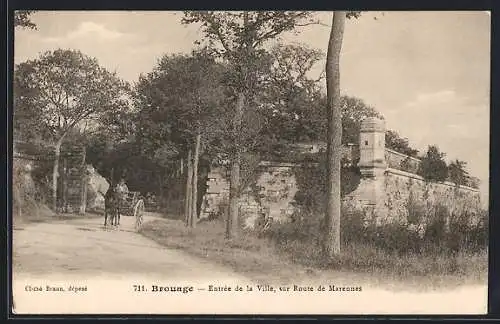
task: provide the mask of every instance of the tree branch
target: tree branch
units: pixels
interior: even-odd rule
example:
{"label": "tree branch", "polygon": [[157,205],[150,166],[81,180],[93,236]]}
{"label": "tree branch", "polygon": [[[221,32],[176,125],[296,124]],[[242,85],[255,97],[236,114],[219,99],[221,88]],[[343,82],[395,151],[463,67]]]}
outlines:
{"label": "tree branch", "polygon": [[208,13],[204,14],[202,20],[204,20],[209,24],[208,28],[212,29],[223,47],[226,51],[227,53],[231,53],[231,51],[222,34],[220,27],[220,21],[217,21],[217,19],[213,14]]}

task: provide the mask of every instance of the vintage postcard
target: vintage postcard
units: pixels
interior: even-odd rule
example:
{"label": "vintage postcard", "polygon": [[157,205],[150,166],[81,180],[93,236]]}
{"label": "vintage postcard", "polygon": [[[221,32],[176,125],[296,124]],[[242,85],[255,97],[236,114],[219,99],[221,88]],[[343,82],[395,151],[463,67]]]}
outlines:
{"label": "vintage postcard", "polygon": [[12,241],[12,311],[16,314],[487,314],[490,72],[490,13],[483,11],[330,12],[288,11],[42,11],[15,11],[14,21]]}

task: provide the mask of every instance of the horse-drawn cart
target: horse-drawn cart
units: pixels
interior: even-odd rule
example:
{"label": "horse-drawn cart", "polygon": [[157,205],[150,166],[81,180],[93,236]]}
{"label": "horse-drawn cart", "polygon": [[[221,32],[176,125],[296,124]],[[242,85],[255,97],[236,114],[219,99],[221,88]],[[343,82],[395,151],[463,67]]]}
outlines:
{"label": "horse-drawn cart", "polygon": [[144,200],[139,192],[125,192],[124,195],[122,204],[121,209],[121,214],[128,216],[135,216],[135,224],[136,230],[140,230],[143,222],[145,208],[144,205]]}

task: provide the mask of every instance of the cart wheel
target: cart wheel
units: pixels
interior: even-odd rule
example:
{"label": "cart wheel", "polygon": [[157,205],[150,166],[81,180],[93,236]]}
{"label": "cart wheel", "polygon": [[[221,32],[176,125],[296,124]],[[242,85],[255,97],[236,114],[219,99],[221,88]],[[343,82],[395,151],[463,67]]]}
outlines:
{"label": "cart wheel", "polygon": [[144,207],[144,203],[142,199],[136,203],[136,204],[134,208],[135,226],[136,231],[140,232],[143,222],[143,217],[145,208]]}

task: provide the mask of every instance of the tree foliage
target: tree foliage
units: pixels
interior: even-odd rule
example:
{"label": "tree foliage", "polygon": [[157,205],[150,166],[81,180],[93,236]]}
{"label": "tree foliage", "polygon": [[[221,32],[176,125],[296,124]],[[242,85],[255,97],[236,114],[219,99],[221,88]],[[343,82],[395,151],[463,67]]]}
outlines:
{"label": "tree foliage", "polygon": [[[122,81],[114,74],[100,66],[95,58],[91,58],[76,50],[59,50],[45,52],[38,58],[21,63],[15,67],[14,78],[14,101],[19,110],[24,112],[31,111],[41,125],[51,134],[53,139],[57,140],[68,132],[72,128],[76,126],[84,126],[80,123],[85,120],[97,119],[103,112],[121,110],[128,105],[126,99],[128,87],[126,83]],[[28,112],[25,117],[31,117]]]}
{"label": "tree foliage", "polygon": [[47,143],[52,140],[52,134],[49,128],[39,121],[44,120],[43,111],[36,105],[38,104],[37,100],[38,94],[37,90],[25,81],[29,77],[30,71],[27,69],[17,68],[14,70],[13,81],[13,130],[14,139],[28,142]]}
{"label": "tree foliage", "polygon": [[468,180],[469,176],[467,171],[466,170],[466,166],[467,162],[457,159],[453,161],[448,165],[448,173],[449,179],[453,182],[458,185],[469,185]]}
{"label": "tree foliage", "polygon": [[448,168],[446,163],[444,160],[445,154],[440,152],[438,147],[434,145],[430,145],[425,155],[421,160],[420,168],[418,172],[425,179],[429,181],[438,182],[445,181],[448,176]]}
{"label": "tree foliage", "polygon": [[[198,209],[198,194],[204,186],[200,177],[204,170],[197,170],[206,168],[205,161],[226,151],[230,137],[227,97],[225,82],[228,70],[225,65],[217,62],[202,49],[188,54],[164,55],[150,73],[141,76],[134,90],[134,105],[136,109],[136,126],[135,140],[139,151],[163,171],[168,194],[173,193],[179,198],[180,191],[185,191],[186,222],[191,226],[195,225],[194,218]],[[188,167],[188,183],[180,181],[181,162]],[[166,185],[160,184],[161,189]]]}
{"label": "tree foliage", "polygon": [[242,58],[242,50],[246,48],[259,48],[268,41],[274,39],[285,32],[292,31],[299,25],[307,20],[313,23],[312,14],[306,11],[265,11],[249,12],[251,11],[235,12],[199,11],[186,11],[182,20],[183,24],[200,23],[208,47],[215,53],[224,57],[230,61],[236,61]]}
{"label": "tree foliage", "polygon": [[60,150],[65,137],[77,128],[85,129],[84,121],[88,122],[105,112],[111,110],[115,111],[128,105],[126,99],[128,86],[122,81],[113,73],[109,72],[100,66],[95,58],[88,57],[79,51],[59,49],[42,53],[39,58],[22,63],[15,67],[14,75],[14,103],[21,106],[18,111],[22,113],[16,116],[17,107],[14,107],[14,118],[17,124],[16,129],[25,122],[32,123],[36,117],[41,128],[45,128],[43,138],[53,144],[55,155],[52,176],[52,206],[55,211],[57,207],[57,200]]}
{"label": "tree foliage", "polygon": [[351,96],[342,96],[340,99],[340,106],[342,118],[342,143],[345,144],[349,143],[358,144],[359,142],[359,135],[362,121],[369,117],[376,117],[382,119],[384,118],[375,108],[365,103],[362,99]]}
{"label": "tree foliage", "polygon": [[321,118],[321,108],[319,82],[322,78],[316,80],[312,79],[307,75],[314,65],[322,59],[323,55],[320,51],[296,44],[288,45],[278,44],[271,49],[269,58],[271,62],[265,88],[260,93],[258,99],[262,106],[262,112],[267,121],[267,127],[262,134],[266,139],[266,144],[278,142],[288,142],[317,140],[319,134],[315,117]]}
{"label": "tree foliage", "polygon": [[30,16],[36,11],[32,10],[18,10],[14,12],[14,27],[18,27],[36,30],[37,28],[36,24],[31,21]]}
{"label": "tree foliage", "polygon": [[166,55],[159,60],[158,64],[151,73],[141,76],[136,86],[134,97],[134,103],[138,110],[138,126],[137,135],[144,150],[152,154],[159,154],[171,158],[184,156],[183,152],[187,152],[186,148],[192,145],[194,137],[198,133],[203,134],[203,147],[207,149],[217,147],[212,142],[219,144],[224,140],[221,135],[225,133],[228,122],[225,118],[225,109],[227,109],[225,89],[222,84],[225,70],[224,66],[217,63],[208,56],[194,53],[194,55]]}
{"label": "tree foliage", "polygon": [[[301,23],[311,17],[311,13],[303,11],[289,12],[291,11],[227,12],[203,11],[186,11],[182,20],[185,24],[199,23],[204,37],[206,49],[229,65],[231,73],[228,74],[230,80],[228,84],[232,90],[234,109],[231,128],[233,132],[232,145],[229,156],[231,163],[231,170],[229,208],[229,217],[227,221],[226,237],[231,238],[238,235],[239,229],[239,221],[237,201],[240,194],[240,168],[241,156],[248,148],[248,138],[242,138],[242,130],[246,128],[244,114],[252,106],[256,108],[255,97],[263,83],[262,72],[266,70],[266,64],[269,63],[268,53],[263,46],[269,41],[286,32],[291,31]],[[255,118],[260,115],[255,108]]]}
{"label": "tree foliage", "polygon": [[414,149],[410,146],[407,138],[402,138],[396,131],[392,130],[387,130],[385,135],[386,147],[403,154],[413,157],[417,157],[418,153],[418,150]]}

